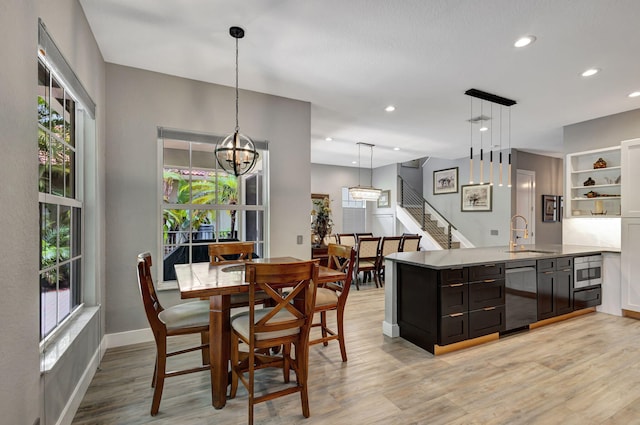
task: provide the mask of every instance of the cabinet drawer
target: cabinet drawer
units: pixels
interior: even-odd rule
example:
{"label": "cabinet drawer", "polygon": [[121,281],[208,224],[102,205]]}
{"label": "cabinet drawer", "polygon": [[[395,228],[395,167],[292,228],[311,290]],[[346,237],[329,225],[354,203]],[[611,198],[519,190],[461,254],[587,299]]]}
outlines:
{"label": "cabinet drawer", "polygon": [[561,258],[557,258],[556,269],[559,270],[565,270],[572,269],[573,267],[573,257],[559,257]]}
{"label": "cabinet drawer", "polygon": [[537,271],[539,272],[550,271],[555,271],[556,269],[557,259],[555,258],[551,258],[549,259],[545,259],[537,260]]}
{"label": "cabinet drawer", "polygon": [[466,312],[468,309],[468,284],[464,283],[456,283],[443,286],[440,287],[440,309],[441,307],[440,315],[444,316],[454,313]]}
{"label": "cabinet drawer", "polygon": [[505,270],[504,263],[496,263],[494,264],[489,264],[469,267],[469,280],[470,282],[483,280],[488,279],[500,279],[505,277]]}
{"label": "cabinet drawer", "polygon": [[469,323],[468,318],[469,318],[468,313],[457,313],[440,317],[440,326],[438,342],[441,345],[445,345],[465,340],[469,338],[469,331],[468,327]]}
{"label": "cabinet drawer", "polygon": [[440,271],[440,283],[443,285],[447,284],[464,283],[468,281],[468,268],[460,268],[458,269],[448,269]]}
{"label": "cabinet drawer", "polygon": [[504,331],[506,328],[505,313],[505,305],[490,307],[469,312],[469,338],[473,338],[497,332]]}
{"label": "cabinet drawer", "polygon": [[482,281],[469,284],[469,310],[474,310],[482,308],[496,306],[505,304],[505,279],[498,279],[491,282],[486,282]]}
{"label": "cabinet drawer", "polygon": [[574,310],[578,310],[584,308],[596,306],[601,304],[601,287],[600,286],[592,288],[589,288],[577,291],[574,292]]}

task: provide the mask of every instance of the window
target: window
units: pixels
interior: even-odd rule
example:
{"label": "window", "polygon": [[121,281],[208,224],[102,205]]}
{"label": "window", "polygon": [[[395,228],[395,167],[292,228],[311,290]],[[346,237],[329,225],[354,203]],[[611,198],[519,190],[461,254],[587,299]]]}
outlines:
{"label": "window", "polygon": [[265,256],[265,228],[266,218],[264,180],[267,153],[266,142],[255,142],[260,156],[255,167],[249,174],[238,177],[230,175],[218,168],[214,153],[217,141],[222,137],[163,129],[159,129],[159,137],[162,144],[162,193],[160,209],[162,213],[161,244],[163,282],[175,280],[174,264],[183,264],[208,261],[208,243],[215,241],[243,240],[256,242],[255,253],[261,257]]}
{"label": "window", "polygon": [[79,196],[78,166],[79,162],[80,141],[78,137],[77,119],[79,104],[65,87],[62,80],[45,61],[44,57],[38,57],[38,88],[37,107],[39,179],[40,256],[39,267],[40,306],[40,339],[42,340],[61,324],[82,302],[81,280],[82,248],[82,202]]}

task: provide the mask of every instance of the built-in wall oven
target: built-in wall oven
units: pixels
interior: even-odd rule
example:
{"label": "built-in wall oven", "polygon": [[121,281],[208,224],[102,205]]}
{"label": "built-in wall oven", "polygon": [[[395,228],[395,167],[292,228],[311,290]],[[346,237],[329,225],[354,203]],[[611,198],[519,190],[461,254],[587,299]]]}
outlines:
{"label": "built-in wall oven", "polygon": [[575,257],[574,260],[574,288],[576,289],[596,285],[602,285],[602,255],[591,255],[593,256]]}

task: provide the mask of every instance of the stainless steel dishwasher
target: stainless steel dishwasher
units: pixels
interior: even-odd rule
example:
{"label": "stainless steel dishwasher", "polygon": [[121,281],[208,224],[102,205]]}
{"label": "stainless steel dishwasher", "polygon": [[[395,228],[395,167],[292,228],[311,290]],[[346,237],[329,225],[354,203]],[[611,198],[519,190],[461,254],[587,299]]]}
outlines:
{"label": "stainless steel dishwasher", "polygon": [[536,260],[521,260],[521,261],[506,262],[505,269],[506,277],[505,288],[506,332],[529,328],[528,325],[537,321],[537,285]]}

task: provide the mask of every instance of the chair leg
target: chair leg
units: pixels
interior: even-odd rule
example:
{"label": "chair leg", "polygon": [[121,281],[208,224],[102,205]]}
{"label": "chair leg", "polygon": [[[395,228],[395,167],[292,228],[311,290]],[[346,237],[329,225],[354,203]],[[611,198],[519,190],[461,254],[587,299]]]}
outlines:
{"label": "chair leg", "polygon": [[248,362],[249,360],[248,369],[248,381],[249,385],[247,389],[248,393],[248,425],[253,425],[254,411],[254,384],[255,372],[255,355],[254,350],[250,347],[249,352]]}
{"label": "chair leg", "polygon": [[201,343],[202,345],[206,345],[206,347],[202,349],[202,364],[205,365],[209,365],[210,363],[209,341],[209,333],[210,332],[206,331],[205,332],[201,332]]}
{"label": "chair leg", "polygon": [[302,409],[303,416],[307,419],[310,415],[307,384],[308,368],[308,351],[305,344],[296,344],[296,348],[297,376],[297,381],[301,388],[300,392]]}
{"label": "chair leg", "polygon": [[342,360],[343,362],[347,362],[346,346],[345,346],[343,318],[344,318],[344,308],[339,306],[336,313],[337,317],[338,336],[338,340],[340,348]]}
{"label": "chair leg", "polygon": [[291,345],[288,343],[283,345],[282,349],[283,363],[283,379],[285,383],[290,383],[291,356],[290,358],[291,349]]}
{"label": "chair leg", "polygon": [[166,360],[167,344],[166,337],[162,337],[157,343],[157,356],[156,373],[155,386],[150,414],[154,417],[158,412],[163,390],[166,368]]}
{"label": "chair leg", "polygon": [[356,286],[356,290],[359,290],[359,283],[358,281],[359,273],[356,268],[356,270],[354,270],[354,275],[352,280],[354,281]]}
{"label": "chair leg", "polygon": [[158,358],[158,354],[156,354],[156,358],[154,364],[154,368],[152,380],[151,385],[152,388],[156,387],[155,386],[156,381],[157,377],[157,372]]}
{"label": "chair leg", "polygon": [[326,311],[321,311],[320,314],[321,324],[322,338],[324,339],[323,343],[324,347],[328,345],[328,341],[326,340],[327,336],[327,326],[326,315]]}
{"label": "chair leg", "polygon": [[239,341],[237,337],[232,334],[231,337],[232,342],[231,343],[231,367],[232,375],[230,393],[230,397],[231,399],[235,398],[238,386],[238,373],[236,368],[239,363]]}
{"label": "chair leg", "polygon": [[377,288],[381,287],[379,285],[378,275],[375,272],[374,270],[373,275],[373,279],[376,286],[376,288]]}

